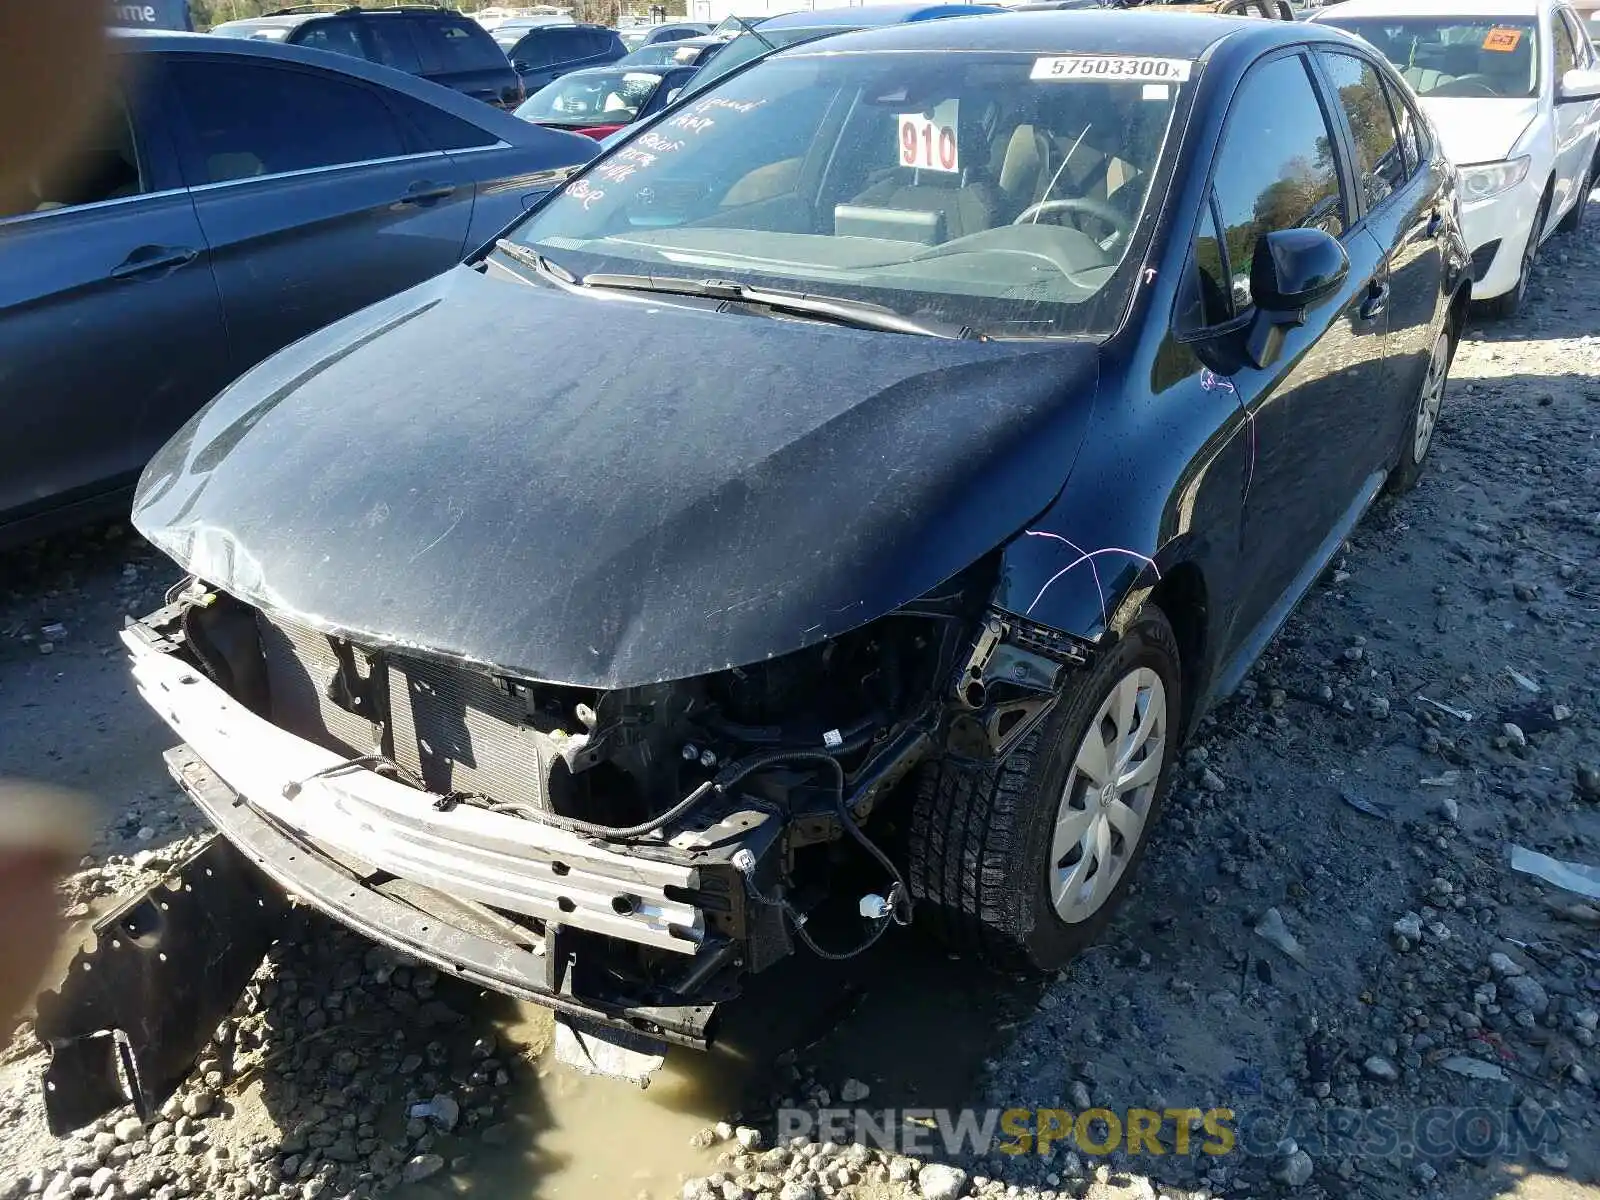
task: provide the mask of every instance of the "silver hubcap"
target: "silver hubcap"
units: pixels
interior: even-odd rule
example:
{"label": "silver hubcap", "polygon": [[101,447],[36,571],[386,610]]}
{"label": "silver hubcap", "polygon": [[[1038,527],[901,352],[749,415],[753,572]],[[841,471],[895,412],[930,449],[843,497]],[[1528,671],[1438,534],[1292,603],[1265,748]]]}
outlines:
{"label": "silver hubcap", "polygon": [[1447,334],[1441,334],[1434,346],[1420,396],[1414,431],[1413,460],[1419,466],[1427,452],[1439,415],[1449,367],[1449,340]]}
{"label": "silver hubcap", "polygon": [[1061,799],[1048,865],[1050,890],[1055,909],[1063,921],[1073,925],[1088,919],[1104,905],[1134,854],[1142,838],[1164,759],[1168,715],[1164,684],[1152,669],[1140,668],[1124,676],[1107,695],[1078,750]]}

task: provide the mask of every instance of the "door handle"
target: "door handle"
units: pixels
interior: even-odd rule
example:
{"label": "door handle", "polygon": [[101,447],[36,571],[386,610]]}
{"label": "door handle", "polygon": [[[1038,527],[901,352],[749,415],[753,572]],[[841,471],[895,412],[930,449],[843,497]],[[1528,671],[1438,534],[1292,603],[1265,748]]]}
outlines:
{"label": "door handle", "polygon": [[1362,320],[1373,320],[1384,313],[1390,293],[1389,283],[1374,281],[1368,288],[1366,295],[1359,309],[1359,314]]}
{"label": "door handle", "polygon": [[188,264],[198,257],[198,251],[192,248],[149,245],[136,248],[117,266],[110,271],[110,278],[117,279],[135,278],[161,272],[173,270]]}
{"label": "door handle", "polygon": [[402,204],[425,204],[444,199],[452,195],[456,189],[454,185],[443,185],[426,182],[412,184],[398,202]]}

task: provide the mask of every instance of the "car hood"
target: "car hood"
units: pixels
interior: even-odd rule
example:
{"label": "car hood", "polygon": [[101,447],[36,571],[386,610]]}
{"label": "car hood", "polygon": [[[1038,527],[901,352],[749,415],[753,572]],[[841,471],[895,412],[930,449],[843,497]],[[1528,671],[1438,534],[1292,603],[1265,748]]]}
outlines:
{"label": "car hood", "polygon": [[1009,538],[1058,495],[1082,442],[1097,381],[1099,350],[1089,342],[1010,343],[935,339],[736,314],[610,293],[590,298],[462,266],[294,344],[245,375],[192,419],[144,470],[133,505],[136,528],[195,576],[286,618],[367,644],[418,650],[551,682],[616,689],[760,661],[840,634],[921,595]]}
{"label": "car hood", "polygon": [[1437,129],[1447,157],[1457,164],[1474,164],[1501,160],[1511,155],[1519,140],[1538,113],[1538,99],[1422,98],[1419,102]]}

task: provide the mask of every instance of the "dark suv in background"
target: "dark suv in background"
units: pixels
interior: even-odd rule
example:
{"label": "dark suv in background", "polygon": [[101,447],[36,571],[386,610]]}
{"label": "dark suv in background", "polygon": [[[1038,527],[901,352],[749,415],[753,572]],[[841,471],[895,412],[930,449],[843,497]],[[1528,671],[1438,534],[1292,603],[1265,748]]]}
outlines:
{"label": "dark suv in background", "polygon": [[525,98],[522,86],[496,41],[480,24],[452,10],[427,6],[379,9],[306,7],[284,9],[263,17],[227,22],[213,27],[212,34],[297,45],[360,58],[421,76],[502,108],[513,109]]}
{"label": "dark suv in background", "polygon": [[584,24],[553,24],[509,31],[515,36],[514,40],[497,30],[496,35],[528,95],[569,73],[585,68],[603,66],[623,58],[628,50],[616,31],[601,26]]}

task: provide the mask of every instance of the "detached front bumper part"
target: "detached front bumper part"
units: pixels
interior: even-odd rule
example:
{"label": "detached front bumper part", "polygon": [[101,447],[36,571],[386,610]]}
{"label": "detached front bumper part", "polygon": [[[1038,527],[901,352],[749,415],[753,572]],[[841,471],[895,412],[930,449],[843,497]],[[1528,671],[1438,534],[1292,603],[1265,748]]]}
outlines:
{"label": "detached front bumper part", "polygon": [[35,1030],[52,1054],[44,1079],[44,1102],[50,1132],[61,1136],[129,1102],[146,1122],[182,1081],[214,1029],[225,1018],[281,928],[286,908],[282,894],[223,838],[213,838],[160,883],[125,900],[94,926],[94,944],[75,955],[59,988],[40,995]]}

